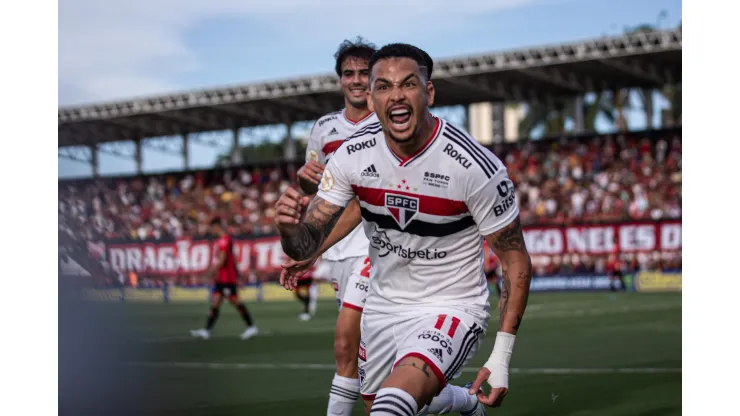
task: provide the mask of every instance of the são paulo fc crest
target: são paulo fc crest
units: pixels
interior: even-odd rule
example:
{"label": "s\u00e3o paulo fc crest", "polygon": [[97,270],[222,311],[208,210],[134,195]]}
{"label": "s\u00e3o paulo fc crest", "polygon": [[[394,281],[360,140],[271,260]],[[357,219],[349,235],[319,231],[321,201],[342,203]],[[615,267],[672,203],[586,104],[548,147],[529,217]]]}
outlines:
{"label": "s\u00e3o paulo fc crest", "polygon": [[405,229],[418,212],[419,206],[419,198],[394,194],[388,191],[385,195],[385,207],[400,227],[401,229]]}

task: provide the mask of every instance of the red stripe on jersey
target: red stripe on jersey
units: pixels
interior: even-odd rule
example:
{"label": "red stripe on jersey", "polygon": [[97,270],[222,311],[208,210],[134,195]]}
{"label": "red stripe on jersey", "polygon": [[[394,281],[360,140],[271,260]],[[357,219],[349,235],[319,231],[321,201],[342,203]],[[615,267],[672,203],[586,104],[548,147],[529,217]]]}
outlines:
{"label": "red stripe on jersey", "polygon": [[333,154],[336,149],[340,147],[343,142],[343,140],[336,140],[331,142],[327,143],[323,146],[322,151],[325,155],[329,155]]}
{"label": "red stripe on jersey", "polygon": [[430,146],[439,131],[441,123],[439,119],[435,117],[436,120],[436,124],[432,134],[422,147],[408,157],[404,158],[395,153],[390,147],[388,147],[391,151],[401,162],[399,166],[403,166],[420,154]]}
{"label": "red stripe on jersey", "polygon": [[441,216],[453,216],[468,213],[468,209],[465,203],[461,201],[457,201],[444,198],[417,194],[401,191],[370,188],[353,185],[352,187],[359,199],[371,205],[378,206],[385,206],[385,195],[389,192],[392,194],[414,197],[419,199],[419,212],[430,215]]}

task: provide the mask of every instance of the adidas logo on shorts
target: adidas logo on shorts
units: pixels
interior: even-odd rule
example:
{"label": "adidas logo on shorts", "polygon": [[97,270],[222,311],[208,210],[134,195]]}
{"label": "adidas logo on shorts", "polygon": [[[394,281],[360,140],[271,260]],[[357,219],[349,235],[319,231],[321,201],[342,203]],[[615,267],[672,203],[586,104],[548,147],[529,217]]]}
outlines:
{"label": "adidas logo on shorts", "polygon": [[361,172],[361,176],[365,176],[379,178],[379,175],[373,163],[370,166],[365,169]]}
{"label": "adidas logo on shorts", "polygon": [[439,348],[429,348],[428,351],[432,353],[434,356],[438,358],[440,362],[443,362],[442,355],[442,350]]}

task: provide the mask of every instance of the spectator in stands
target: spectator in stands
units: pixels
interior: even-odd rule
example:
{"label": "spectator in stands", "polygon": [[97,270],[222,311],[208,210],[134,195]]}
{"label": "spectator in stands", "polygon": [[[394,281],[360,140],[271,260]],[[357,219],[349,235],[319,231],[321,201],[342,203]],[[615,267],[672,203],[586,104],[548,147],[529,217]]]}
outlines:
{"label": "spectator in stands", "polygon": [[[506,163],[517,189],[522,225],[559,225],[637,220],[654,220],[681,218],[681,140],[679,136],[666,135],[655,140],[627,134],[579,140],[535,141],[513,144],[496,144],[494,150]],[[59,182],[59,222],[60,240],[83,248],[86,241],[167,239],[204,236],[211,219],[216,216],[228,218],[227,230],[232,235],[261,236],[274,234],[274,204],[279,195],[295,180],[295,167],[274,165],[132,177]],[[536,273],[596,272],[604,270],[606,259],[600,257],[566,256],[534,259]],[[644,253],[636,255],[620,255],[623,261],[635,268],[680,269],[681,253]]]}

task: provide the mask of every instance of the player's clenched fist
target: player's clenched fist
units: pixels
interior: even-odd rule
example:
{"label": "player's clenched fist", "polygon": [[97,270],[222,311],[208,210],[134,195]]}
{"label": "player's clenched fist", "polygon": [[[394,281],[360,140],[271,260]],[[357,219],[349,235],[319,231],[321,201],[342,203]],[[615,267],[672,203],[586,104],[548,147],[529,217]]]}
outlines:
{"label": "player's clenched fist", "polygon": [[297,173],[298,177],[299,177],[313,184],[318,185],[321,180],[325,166],[319,162],[311,160],[309,161],[300,168]]}
{"label": "player's clenched fist", "polygon": [[276,203],[276,213],[275,222],[277,227],[281,234],[291,234],[300,222],[311,199],[310,197],[301,195],[298,191],[292,188],[287,188]]}

